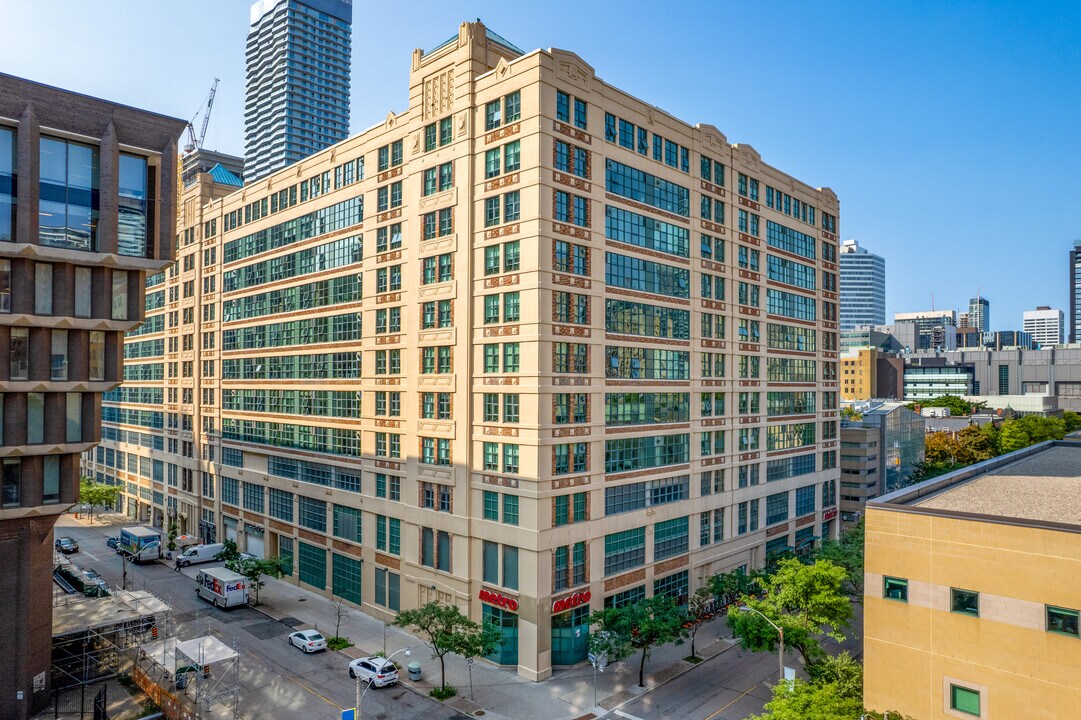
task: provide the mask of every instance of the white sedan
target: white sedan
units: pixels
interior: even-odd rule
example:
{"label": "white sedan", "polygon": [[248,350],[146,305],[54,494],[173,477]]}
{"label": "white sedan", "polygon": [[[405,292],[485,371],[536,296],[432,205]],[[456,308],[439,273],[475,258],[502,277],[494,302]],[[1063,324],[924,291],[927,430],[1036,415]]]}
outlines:
{"label": "white sedan", "polygon": [[321,635],[318,631],[309,629],[295,632],[290,634],[287,639],[290,644],[302,650],[306,653],[311,653],[327,649],[327,643],[325,637]]}

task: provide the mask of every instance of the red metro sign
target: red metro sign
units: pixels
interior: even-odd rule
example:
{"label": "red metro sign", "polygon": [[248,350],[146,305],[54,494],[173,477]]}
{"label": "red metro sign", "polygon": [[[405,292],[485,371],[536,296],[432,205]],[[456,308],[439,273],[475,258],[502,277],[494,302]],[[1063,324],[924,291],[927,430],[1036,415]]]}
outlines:
{"label": "red metro sign", "polygon": [[552,613],[558,614],[584,604],[588,604],[591,598],[591,591],[579,592],[553,602]]}
{"label": "red metro sign", "polygon": [[478,597],[481,601],[513,611],[518,611],[518,603],[516,599],[502,595],[502,594],[484,589],[479,590]]}

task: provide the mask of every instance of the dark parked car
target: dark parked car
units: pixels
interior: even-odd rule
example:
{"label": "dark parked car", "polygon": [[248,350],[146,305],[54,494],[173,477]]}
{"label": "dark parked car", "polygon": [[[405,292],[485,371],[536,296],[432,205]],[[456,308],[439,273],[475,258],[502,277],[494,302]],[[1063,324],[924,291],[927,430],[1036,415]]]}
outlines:
{"label": "dark parked car", "polygon": [[107,546],[114,549],[118,548],[119,541],[119,537],[109,537],[106,542],[107,542]]}
{"label": "dark parked car", "polygon": [[78,552],[79,548],[78,544],[72,537],[62,537],[56,538],[54,545],[56,549],[65,554]]}

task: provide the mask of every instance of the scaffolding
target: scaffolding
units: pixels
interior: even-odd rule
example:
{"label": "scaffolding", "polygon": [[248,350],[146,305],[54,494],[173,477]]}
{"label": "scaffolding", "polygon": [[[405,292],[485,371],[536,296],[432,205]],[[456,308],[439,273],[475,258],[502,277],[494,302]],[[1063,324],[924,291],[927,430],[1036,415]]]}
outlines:
{"label": "scaffolding", "polygon": [[99,597],[54,593],[52,657],[52,687],[57,690],[95,682],[116,676],[125,670],[124,653],[164,634],[172,625],[170,605],[146,591],[128,591],[114,588],[109,596]]}
{"label": "scaffolding", "polygon": [[239,651],[210,635],[206,635],[183,641],[173,636],[141,647],[132,677],[161,708],[166,717],[172,720],[186,720],[208,716],[213,705],[219,704],[231,710],[234,720],[239,715]]}

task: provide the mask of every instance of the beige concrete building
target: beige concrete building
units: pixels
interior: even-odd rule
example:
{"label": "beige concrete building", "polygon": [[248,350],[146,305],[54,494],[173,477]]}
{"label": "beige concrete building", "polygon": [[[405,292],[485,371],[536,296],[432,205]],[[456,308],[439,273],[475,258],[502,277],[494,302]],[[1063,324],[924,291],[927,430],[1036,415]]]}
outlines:
{"label": "beige concrete building", "polygon": [[865,705],[873,711],[891,710],[922,720],[970,719],[1073,718],[1081,701],[1079,635],[1080,588],[1074,580],[1081,571],[1081,513],[1077,500],[1081,477],[1081,443],[1049,442],[1005,455],[983,464],[931,480],[867,503],[864,621]]}
{"label": "beige concrete building", "polygon": [[710,574],[763,563],[768,553],[837,533],[837,197],[773,169],[748,145],[733,145],[712,125],[689,125],[605,83],[576,54],[558,50],[523,52],[479,23],[465,23],[449,42],[413,56],[408,106],[373,128],[240,190],[213,185],[205,174],[184,194],[177,266],[149,287],[148,329],[128,341],[130,372],[116,406],[138,410],[140,427],[117,425],[106,446],[87,460],[91,471],[125,482],[128,513],[214,538],[234,538],[251,553],[288,557],[296,583],[345,598],[380,618],[437,599],[502,626],[505,642],[492,659],[533,680],[585,658],[589,611],[661,592],[683,601]]}

